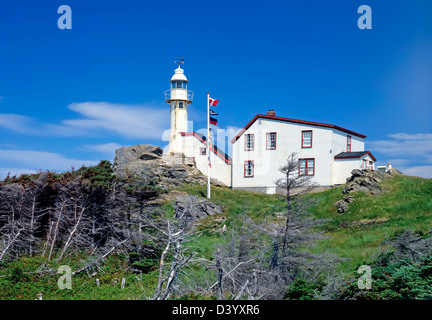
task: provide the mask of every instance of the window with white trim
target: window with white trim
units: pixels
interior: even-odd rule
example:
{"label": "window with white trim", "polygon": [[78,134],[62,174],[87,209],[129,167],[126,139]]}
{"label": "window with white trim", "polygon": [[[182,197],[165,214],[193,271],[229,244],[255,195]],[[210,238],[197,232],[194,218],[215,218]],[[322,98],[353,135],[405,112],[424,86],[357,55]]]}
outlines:
{"label": "window with white trim", "polygon": [[244,162],[244,177],[253,177],[254,175],[254,164],[252,160],[248,160]]}
{"label": "window with white trim", "polygon": [[245,149],[246,151],[250,151],[254,150],[254,134],[246,134],[245,137]]}
{"label": "window with white trim", "polygon": [[312,146],[312,130],[308,130],[306,131],[302,131],[302,148],[311,148]]}
{"label": "window with white trim", "polygon": [[266,134],[266,149],[276,149],[276,132],[271,132]]}
{"label": "window with white trim", "polygon": [[206,147],[201,147],[200,150],[200,155],[206,155]]}
{"label": "window with white trim", "polygon": [[315,172],[315,159],[313,158],[309,158],[311,159],[299,159],[299,175],[302,176],[313,176]]}

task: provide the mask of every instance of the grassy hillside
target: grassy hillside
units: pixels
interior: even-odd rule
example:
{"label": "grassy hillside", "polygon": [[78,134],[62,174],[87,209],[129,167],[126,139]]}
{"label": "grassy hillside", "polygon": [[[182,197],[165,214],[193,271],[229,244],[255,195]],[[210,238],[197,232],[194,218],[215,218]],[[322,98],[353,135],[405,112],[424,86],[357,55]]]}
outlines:
{"label": "grassy hillside", "polygon": [[[314,217],[328,219],[327,223],[322,228],[327,238],[319,243],[317,251],[329,249],[341,257],[349,259],[339,268],[345,273],[349,273],[356,269],[359,265],[370,261],[386,247],[384,240],[394,237],[408,228],[426,235],[432,227],[432,180],[400,175],[395,175],[393,180],[387,180],[380,185],[384,191],[380,197],[361,193],[353,193],[356,201],[350,204],[349,212],[342,214],[337,213],[333,204],[342,198],[342,187],[333,188],[323,192],[307,195],[308,197],[321,200],[313,210]],[[44,292],[44,299],[135,299],[145,290],[151,291],[156,279],[157,266],[153,266],[149,272],[141,276],[131,272],[127,264],[128,259],[124,256],[113,256],[105,260],[100,271],[100,287],[96,286],[95,279],[84,273],[74,277],[74,291],[60,290],[56,287],[59,275],[42,276],[38,270],[46,262],[40,256],[24,257],[0,266],[0,299],[36,299],[37,293]],[[210,259],[214,251],[215,244],[222,242],[223,238],[218,231],[224,225],[232,229],[241,225],[243,213],[257,221],[265,217],[276,217],[284,208],[284,200],[280,196],[261,194],[216,187],[212,187],[212,201],[224,206],[224,213],[206,218],[200,222],[203,234],[195,243],[200,254]],[[196,184],[182,187],[176,190],[205,198],[206,187]],[[60,263],[75,266],[86,256],[76,256]],[[168,212],[172,212],[172,205],[168,202],[162,207]],[[126,277],[126,287],[121,290],[119,281]],[[50,263],[51,270],[56,270],[56,263]]]}
{"label": "grassy hillside", "polygon": [[351,259],[343,264],[343,270],[348,271],[373,258],[384,249],[383,240],[396,236],[408,228],[421,234],[427,234],[432,228],[432,180],[401,175],[394,175],[394,180],[387,180],[381,183],[384,193],[380,196],[369,195],[359,192],[354,194],[356,201],[350,204],[349,212],[341,214],[337,213],[333,204],[342,198],[342,186],[311,196],[322,199],[321,204],[314,209],[315,217],[329,219],[325,229],[326,233],[329,237],[321,243],[321,248],[332,248],[334,252],[343,257]]}
{"label": "grassy hillside", "polygon": [[[316,251],[327,249],[348,260],[341,265],[341,271],[350,272],[361,264],[371,260],[385,248],[384,240],[394,237],[408,228],[425,235],[432,229],[432,179],[427,179],[402,175],[394,175],[394,179],[385,181],[380,184],[384,192],[381,196],[368,195],[361,192],[353,193],[356,201],[350,204],[350,212],[339,214],[333,204],[342,198],[343,185],[323,192],[306,196],[315,199],[320,199],[319,205],[313,208],[314,217],[328,220],[323,229],[327,238],[321,242]],[[227,226],[234,225],[241,223],[241,214],[243,210],[254,219],[259,219],[264,216],[268,216],[284,210],[284,201],[279,196],[251,193],[251,192],[218,188],[212,188],[212,201],[224,205],[227,218],[226,222]],[[206,192],[205,186],[195,185],[190,185],[180,190],[196,195],[204,197]],[[210,246],[217,241],[217,235],[205,235],[202,240]],[[203,223],[210,223],[214,217]]]}

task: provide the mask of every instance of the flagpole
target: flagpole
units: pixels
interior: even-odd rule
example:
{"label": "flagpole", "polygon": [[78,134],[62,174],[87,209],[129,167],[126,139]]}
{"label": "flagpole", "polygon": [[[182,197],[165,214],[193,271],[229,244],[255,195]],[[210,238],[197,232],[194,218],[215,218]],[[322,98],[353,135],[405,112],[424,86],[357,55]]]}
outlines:
{"label": "flagpole", "polygon": [[209,121],[210,121],[209,101],[209,91],[207,94],[207,139],[208,137],[207,146],[208,164],[207,169],[207,198],[211,199],[210,198],[211,194],[210,193],[211,188],[210,187],[210,125]]}

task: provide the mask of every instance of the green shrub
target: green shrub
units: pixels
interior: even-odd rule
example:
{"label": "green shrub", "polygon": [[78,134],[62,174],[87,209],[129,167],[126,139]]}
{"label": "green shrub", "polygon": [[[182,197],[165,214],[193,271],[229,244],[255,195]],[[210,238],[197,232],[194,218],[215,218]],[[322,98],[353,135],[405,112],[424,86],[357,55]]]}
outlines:
{"label": "green shrub", "polygon": [[10,278],[9,278],[11,282],[15,284],[29,280],[29,276],[25,274],[22,268],[18,266],[12,268]]}
{"label": "green shrub", "polygon": [[289,286],[288,290],[285,292],[284,297],[285,300],[314,300],[315,294],[318,289],[319,291],[319,286],[316,284],[309,283],[305,280],[302,278],[296,278],[293,283]]}

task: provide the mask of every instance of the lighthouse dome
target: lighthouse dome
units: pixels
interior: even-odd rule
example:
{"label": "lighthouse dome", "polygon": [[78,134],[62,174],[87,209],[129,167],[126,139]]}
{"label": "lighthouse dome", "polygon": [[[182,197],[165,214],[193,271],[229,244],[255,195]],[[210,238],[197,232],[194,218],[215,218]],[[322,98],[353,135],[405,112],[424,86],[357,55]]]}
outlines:
{"label": "lighthouse dome", "polygon": [[184,71],[179,65],[177,69],[175,69],[175,73],[172,77],[170,81],[188,81],[185,75],[184,76]]}

